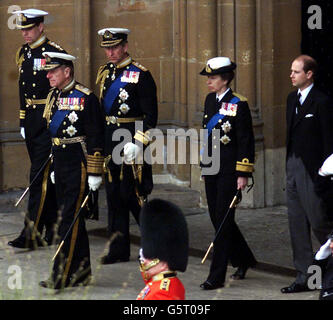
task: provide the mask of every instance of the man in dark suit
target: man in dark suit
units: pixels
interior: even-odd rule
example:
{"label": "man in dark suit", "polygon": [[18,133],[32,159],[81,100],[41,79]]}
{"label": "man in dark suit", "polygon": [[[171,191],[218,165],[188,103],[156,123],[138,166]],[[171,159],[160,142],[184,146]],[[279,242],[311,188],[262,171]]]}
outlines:
{"label": "man in dark suit", "polygon": [[324,244],[327,240],[327,235],[332,231],[332,226],[328,220],[325,203],[314,190],[317,182],[318,171],[324,161],[333,151],[332,112],[332,105],[327,96],[314,87],[314,78],[317,67],[316,61],[311,56],[301,55],[293,61],[290,76],[292,83],[298,90],[289,94],[287,101],[287,160],[286,164],[287,184],[287,201],[290,232],[294,263],[297,273],[296,280],[289,286],[281,289],[281,293],[292,293],[310,290],[307,284],[308,276],[307,272],[308,268],[313,262],[313,251],[311,239],[311,227],[320,244]]}

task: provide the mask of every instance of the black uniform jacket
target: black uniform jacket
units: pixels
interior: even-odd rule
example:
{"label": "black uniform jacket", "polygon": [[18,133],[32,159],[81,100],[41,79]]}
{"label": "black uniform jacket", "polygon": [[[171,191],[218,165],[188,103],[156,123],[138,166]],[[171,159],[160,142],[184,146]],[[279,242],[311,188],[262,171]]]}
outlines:
{"label": "black uniform jacket", "polygon": [[326,95],[322,93],[314,87],[310,91],[306,99],[300,109],[296,116],[297,91],[290,93],[287,99],[287,135],[286,139],[287,151],[287,156],[293,151],[296,156],[301,158],[310,176],[314,179],[318,176],[318,170],[326,158],[333,153],[333,128],[332,117],[333,107],[332,103]]}
{"label": "black uniform jacket", "polygon": [[[96,83],[100,83],[100,96],[102,108],[104,113],[105,135],[105,155],[112,155],[112,151],[120,142],[112,138],[114,132],[118,129],[127,129],[131,136],[133,144],[136,140],[141,142],[143,148],[149,145],[149,129],[156,127],[158,114],[156,85],[150,72],[143,66],[133,60],[129,55],[121,62],[117,65],[110,63],[101,66],[98,72]],[[144,193],[150,193],[152,186],[152,173],[151,166],[144,162],[142,173],[142,180],[144,185],[147,181],[147,186],[142,188],[146,190]],[[120,170],[118,165],[111,160],[108,165],[111,175],[119,175]],[[139,121],[140,126],[136,128],[135,121]]]}
{"label": "black uniform jacket", "polygon": [[46,129],[46,124],[42,117],[45,105],[45,101],[50,89],[49,81],[46,77],[47,71],[43,70],[43,67],[46,61],[44,56],[41,54],[44,52],[59,52],[66,53],[59,45],[51,41],[42,33],[42,36],[32,44],[25,44],[20,48],[18,50],[16,56],[16,63],[19,69],[19,86],[20,108],[20,127],[25,127],[26,140],[38,136],[42,129]]}
{"label": "black uniform jacket", "polygon": [[[208,156],[212,156],[212,144],[213,136],[215,136],[214,142],[219,140],[220,148],[220,153],[215,156],[220,158],[215,161],[220,161],[220,171],[224,174],[232,174],[236,173],[237,176],[251,176],[253,171],[255,151],[253,130],[252,125],[252,119],[249,107],[246,98],[233,92],[230,88],[220,102],[216,102],[216,93],[211,93],[206,96],[203,123],[203,128],[208,130],[208,138],[205,139],[204,148],[208,148]],[[201,162],[202,167],[211,165]]]}
{"label": "black uniform jacket", "polygon": [[[62,90],[53,88],[48,95],[44,114],[51,134],[53,149],[64,149],[69,152],[81,150],[87,161],[87,173],[94,175],[102,175],[102,170],[104,157],[103,156],[104,139],[103,126],[103,119],[100,105],[98,99],[91,90],[90,90],[74,80]],[[75,142],[76,139],[81,142],[74,143],[66,143],[66,139]],[[82,145],[81,138],[85,139]]]}

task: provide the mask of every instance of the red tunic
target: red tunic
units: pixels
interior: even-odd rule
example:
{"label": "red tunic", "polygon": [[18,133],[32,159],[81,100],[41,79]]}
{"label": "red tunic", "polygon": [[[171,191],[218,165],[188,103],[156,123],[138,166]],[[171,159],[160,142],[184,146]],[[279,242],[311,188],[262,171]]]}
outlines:
{"label": "red tunic", "polygon": [[147,281],[145,286],[138,295],[136,300],[185,300],[185,289],[181,281],[176,277],[176,273],[172,273],[175,275],[170,277],[170,273],[161,273],[156,275]]}

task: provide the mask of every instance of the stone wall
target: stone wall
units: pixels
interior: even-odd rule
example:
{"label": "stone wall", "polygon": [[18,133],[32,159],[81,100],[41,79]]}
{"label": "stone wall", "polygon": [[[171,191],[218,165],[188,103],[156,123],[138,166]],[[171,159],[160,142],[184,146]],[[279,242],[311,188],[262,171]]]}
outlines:
{"label": "stone wall", "polygon": [[[200,129],[204,100],[207,93],[205,78],[199,75],[207,59],[217,55],[229,56],[238,66],[232,89],[248,98],[253,118],[256,141],[255,189],[245,196],[243,204],[254,208],[284,203],[285,98],[291,89],[289,78],[290,62],[300,53],[301,25],[301,0],[103,0],[58,0],[40,1],[19,0],[14,3],[23,9],[34,7],[50,12],[46,22],[46,32],[49,38],[63,46],[68,52],[78,57],[75,63],[75,71],[77,80],[90,87],[98,94],[95,80],[98,67],[106,62],[97,31],[105,27],[125,27],[131,29],[129,37],[129,51],[133,57],[151,71],[157,84],[159,104],[159,128],[165,133],[168,128]],[[17,48],[22,44],[21,31],[9,29],[13,18],[8,11],[13,9],[13,1],[1,0],[0,5],[0,22],[2,27],[0,35],[0,71],[2,75],[0,89],[0,191],[26,186],[28,179],[27,171],[29,164],[24,142],[20,137],[18,129],[18,103],[17,72],[14,60]],[[156,175],[168,175],[198,190],[202,190],[198,164],[156,165],[154,171]],[[203,204],[206,196],[202,193]]]}

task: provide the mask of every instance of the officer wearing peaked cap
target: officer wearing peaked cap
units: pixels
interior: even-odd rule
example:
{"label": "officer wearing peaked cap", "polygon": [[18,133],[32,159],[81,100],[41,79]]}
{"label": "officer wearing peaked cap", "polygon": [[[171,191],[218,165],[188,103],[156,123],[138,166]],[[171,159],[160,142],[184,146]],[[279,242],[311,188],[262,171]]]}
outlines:
{"label": "officer wearing peaked cap", "polygon": [[[206,169],[204,177],[209,214],[215,230],[217,232],[228,211],[230,204],[238,189],[244,190],[254,169],[254,137],[250,110],[246,98],[232,91],[228,86],[233,79],[236,66],[228,57],[216,57],[207,61],[205,68],[201,71],[201,75],[207,76],[207,85],[210,92],[206,97],[204,110],[203,127],[207,131],[206,150],[203,154],[201,167],[210,167],[203,157],[207,154],[220,164],[218,173],[209,174]],[[243,279],[248,268],[255,265],[256,261],[252,253],[234,220],[235,210],[233,207],[229,212],[221,231],[214,242],[213,257],[208,278],[200,287],[205,290],[217,289],[224,286],[228,262],[230,260],[233,266],[239,269],[232,275],[232,279]],[[214,155],[213,151],[215,141],[219,142],[220,150]]]}
{"label": "officer wearing peaked cap", "polygon": [[[51,141],[49,133],[46,127],[46,123],[42,116],[44,111],[46,98],[50,88],[49,82],[46,78],[46,71],[42,69],[45,64],[45,57],[41,54],[46,51],[57,52],[65,52],[59,45],[49,40],[44,33],[44,17],[49,14],[44,11],[36,9],[26,9],[28,10],[16,11],[17,17],[17,28],[21,30],[22,36],[25,42],[18,50],[16,56],[16,62],[19,72],[20,127],[22,136],[25,140],[31,164],[30,173],[30,181],[37,177],[30,189],[27,214],[24,223],[24,227],[19,237],[7,243],[13,247],[24,248],[34,248],[38,245],[51,244],[54,238],[54,227],[57,216],[57,205],[54,187],[49,180],[50,162],[46,165],[42,172],[37,176],[42,166],[47,160],[51,151]],[[41,239],[44,225],[46,229],[45,234],[45,241]]]}
{"label": "officer wearing peaked cap", "polygon": [[[105,28],[98,31],[102,39],[101,45],[109,62],[99,68],[96,83],[100,83],[100,98],[104,114],[105,140],[105,152],[106,188],[108,208],[108,228],[112,241],[107,255],[102,258],[101,263],[106,264],[128,261],[130,256],[129,223],[130,210],[138,223],[143,198],[152,192],[153,185],[151,165],[146,162],[137,163],[138,156],[150,144],[149,129],[154,128],[157,122],[157,102],[156,85],[150,72],[143,66],[132,59],[128,52],[128,44],[127,40],[130,30],[123,28]],[[114,132],[119,129],[126,129],[130,137],[129,141],[125,141],[123,162],[114,158],[113,151],[119,142],[112,139]]]}
{"label": "officer wearing peaked cap", "polygon": [[55,259],[51,279],[40,282],[40,286],[56,289],[83,284],[87,284],[91,276],[90,254],[88,236],[84,219],[87,214],[87,208],[83,204],[89,189],[93,191],[98,189],[102,182],[103,152],[103,119],[98,99],[91,90],[75,81],[73,62],[75,57],[68,54],[49,52],[43,52],[47,62],[44,67],[48,72],[47,77],[52,87],[48,95],[44,115],[52,140],[52,151],[54,155],[54,170],[57,195],[63,204],[62,214],[59,229],[59,235],[64,244]]}
{"label": "officer wearing peaked cap", "polygon": [[181,281],[177,276],[177,271],[185,272],[187,267],[189,245],[187,224],[184,216],[180,208],[171,202],[159,199],[154,199],[144,205],[140,215],[141,244],[140,255],[140,270],[146,286],[141,291],[136,300],[185,300],[185,289]]}

